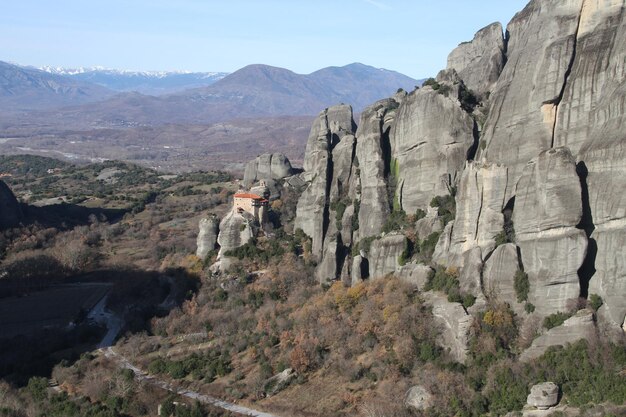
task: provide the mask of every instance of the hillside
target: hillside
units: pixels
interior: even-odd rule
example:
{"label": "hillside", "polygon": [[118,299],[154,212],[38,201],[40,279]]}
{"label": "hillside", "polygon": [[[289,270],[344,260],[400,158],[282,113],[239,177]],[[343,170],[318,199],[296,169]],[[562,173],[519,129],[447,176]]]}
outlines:
{"label": "hillside", "polygon": [[[283,154],[266,152],[248,161],[243,181],[214,171],[172,176],[114,161],[79,167],[44,158],[18,156],[0,158],[7,184],[0,197],[11,221],[0,234],[0,316],[32,323],[32,315],[12,308],[48,298],[46,305],[77,325],[66,327],[58,320],[39,333],[5,336],[0,344],[0,387],[7,415],[83,415],[144,417],[158,412],[177,417],[230,416],[232,411],[263,417],[626,417],[626,230],[626,134],[626,0],[533,0],[505,26],[494,22],[450,52],[446,68],[411,91],[398,90],[364,108],[355,121],[355,110],[349,103],[323,107],[312,121],[300,171]],[[254,65],[196,93],[197,101],[213,101],[207,89],[237,96],[248,90],[271,91],[268,103],[284,94],[283,84],[294,88],[294,96],[308,97],[316,77],[332,81],[334,69],[303,81],[295,73]],[[90,298],[72,300],[70,291],[86,277],[99,277],[88,290],[100,295],[103,283],[112,286],[110,298],[97,310]],[[100,209],[117,210],[105,216],[87,212]],[[49,207],[48,203],[71,197],[67,204]],[[89,322],[94,311],[110,318]],[[46,294],[53,282],[62,294]],[[80,341],[80,348],[69,349],[68,340]],[[35,221],[49,216],[55,223]],[[24,201],[18,206],[12,192]]]}

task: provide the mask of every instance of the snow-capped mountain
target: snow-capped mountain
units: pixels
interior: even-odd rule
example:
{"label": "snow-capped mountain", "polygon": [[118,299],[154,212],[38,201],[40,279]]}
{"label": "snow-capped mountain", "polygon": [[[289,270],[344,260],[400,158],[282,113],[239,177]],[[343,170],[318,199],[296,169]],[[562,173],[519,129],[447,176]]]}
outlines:
{"label": "snow-capped mountain", "polygon": [[178,92],[187,89],[208,86],[225,77],[229,73],[217,72],[166,71],[139,71],[111,69],[102,67],[89,67],[69,68],[46,66],[37,68],[48,73],[67,77],[78,80],[91,82],[115,91],[124,92],[134,91],[151,95],[158,95]]}

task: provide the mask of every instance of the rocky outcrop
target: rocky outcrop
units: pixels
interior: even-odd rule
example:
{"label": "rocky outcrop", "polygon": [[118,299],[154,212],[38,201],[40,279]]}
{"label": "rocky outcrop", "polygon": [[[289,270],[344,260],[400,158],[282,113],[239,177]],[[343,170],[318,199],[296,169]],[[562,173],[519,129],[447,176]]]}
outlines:
{"label": "rocky outcrop", "polygon": [[381,278],[398,270],[400,266],[398,262],[401,255],[405,249],[407,238],[401,234],[391,234],[383,237],[372,242],[367,258],[369,262],[369,278]]}
{"label": "rocky outcrop", "polygon": [[269,180],[282,179],[293,174],[292,166],[288,158],[283,153],[275,153],[273,154],[263,154],[251,161],[246,166],[244,176],[244,185],[248,187],[257,181],[262,180]]}
{"label": "rocky outcrop", "polygon": [[576,172],[576,164],[568,148],[558,148],[543,152],[526,165],[516,188],[515,208],[513,214],[517,243],[520,248],[522,263],[530,281],[529,302],[535,305],[537,313],[547,315],[560,311],[566,311],[568,300],[579,298],[580,292],[578,269],[582,266],[587,250],[587,238],[584,231],[576,228],[582,217],[582,201],[580,180]]}
{"label": "rocky outcrop", "polygon": [[433,233],[440,233],[443,229],[442,221],[438,216],[438,209],[435,207],[428,207],[427,213],[425,217],[416,221],[415,226],[415,230],[419,239],[423,240],[429,236]]}
{"label": "rocky outcrop", "polygon": [[432,311],[434,319],[440,331],[439,342],[442,347],[449,350],[451,357],[456,361],[463,364],[467,358],[469,339],[470,341],[470,331],[473,321],[472,316],[467,313],[461,304],[449,302],[446,296],[438,293],[429,292],[424,294],[425,302],[432,307]]}
{"label": "rocky outcrop", "polygon": [[490,258],[485,262],[483,270],[483,284],[485,295],[491,300],[496,300],[508,303],[519,315],[523,310],[523,306],[517,302],[517,295],[515,291],[515,276],[520,267],[516,245],[509,243],[498,246],[494,251]]}
{"label": "rocky outcrop", "polygon": [[416,290],[422,291],[424,288],[430,277],[435,271],[429,266],[422,264],[416,264],[410,263],[399,268],[399,269],[395,274],[398,278],[405,282],[412,285]]}
{"label": "rocky outcrop", "polygon": [[596,328],[592,311],[585,309],[579,311],[572,317],[568,319],[560,326],[554,327],[534,340],[529,348],[522,352],[520,356],[520,361],[526,362],[539,357],[544,354],[549,347],[554,346],[565,346],[576,342],[583,339],[592,340],[596,337]]}
{"label": "rocky outcrop", "polygon": [[299,228],[312,238],[312,253],[316,258],[321,260],[324,241],[329,223],[329,196],[330,186],[332,182],[333,168],[332,151],[345,135],[354,135],[354,123],[352,119],[352,107],[344,105],[329,108],[322,112],[314,122],[308,140],[305,154],[304,167],[308,185],[302,194],[298,202],[296,212],[295,228]]}
{"label": "rocky outcrop", "polygon": [[266,381],[264,386],[264,390],[267,397],[274,395],[283,390],[297,378],[297,374],[292,368],[288,368],[273,376]]}
{"label": "rocky outcrop", "polygon": [[389,134],[391,122],[395,119],[395,113],[398,103],[392,99],[379,101],[362,112],[357,133],[357,141],[356,156],[359,164],[360,184],[359,234],[361,238],[380,234],[385,221],[390,212],[390,204],[388,196],[388,180],[390,157],[390,151]]}
{"label": "rocky outcrop", "polygon": [[480,96],[484,96],[486,93],[491,91],[498,80],[504,66],[505,58],[505,49],[502,25],[498,22],[489,25],[477,32],[472,41],[462,43],[449,54],[447,61],[447,69],[455,69],[459,76],[464,82],[467,87]]}
{"label": "rocky outcrop", "polygon": [[405,396],[405,405],[408,407],[418,411],[422,411],[432,407],[434,403],[434,397],[424,386],[417,385],[410,388],[407,392]]}
{"label": "rocky outcrop", "polygon": [[508,200],[514,192],[514,187],[526,163],[541,152],[552,147],[557,108],[576,50],[576,39],[583,0],[532,0],[507,26],[508,37],[507,62],[491,95],[491,107],[484,131],[484,139],[487,147],[484,156],[488,161],[505,165],[510,170],[506,196]]}
{"label": "rocky outcrop", "polygon": [[460,106],[457,101],[427,86],[410,94],[398,108],[391,135],[391,151],[393,159],[390,165],[390,174],[396,185],[395,194],[396,204],[408,213],[415,213],[418,208],[424,210],[428,207],[433,196],[448,194],[451,186],[457,182],[468,156],[468,152],[474,144],[474,121]]}
{"label": "rocky outcrop", "polygon": [[559,388],[554,382],[546,382],[545,383],[537,384],[532,387],[530,393],[527,398],[527,405],[541,410],[545,410],[558,404]]}
{"label": "rocky outcrop", "polygon": [[227,261],[225,261],[225,253],[230,250],[235,249],[248,243],[254,238],[255,234],[253,218],[245,213],[241,214],[231,210],[222,220],[219,225],[219,233],[217,241],[220,247],[218,259],[222,261],[222,269],[227,269]]}
{"label": "rocky outcrop", "polygon": [[18,226],[23,217],[20,205],[19,203],[10,189],[3,181],[0,181],[0,229],[4,229]]}
{"label": "rocky outcrop", "polygon": [[492,252],[496,245],[495,238],[498,234],[503,232],[504,218],[502,211],[506,203],[505,196],[508,178],[507,168],[497,164],[488,164],[472,162],[467,164],[460,181],[456,199],[456,215],[452,229],[450,247],[447,252],[447,259],[443,263],[448,265],[463,266],[462,255],[466,252],[477,247],[481,249],[483,259]]}
{"label": "rocky outcrop", "polygon": [[204,259],[208,253],[215,250],[219,231],[219,220],[215,215],[210,217],[201,219],[199,223],[199,232],[197,238],[197,247],[196,256],[201,259]]}

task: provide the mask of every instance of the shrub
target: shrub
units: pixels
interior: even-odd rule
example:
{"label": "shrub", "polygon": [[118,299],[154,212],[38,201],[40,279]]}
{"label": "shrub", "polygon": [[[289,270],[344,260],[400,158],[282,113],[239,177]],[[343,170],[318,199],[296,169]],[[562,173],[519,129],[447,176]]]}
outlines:
{"label": "shrub", "polygon": [[524,271],[518,270],[515,275],[514,282],[514,288],[516,293],[517,301],[521,303],[528,300],[528,294],[530,289],[530,285],[529,281],[528,276]]}
{"label": "shrub", "polygon": [[415,221],[417,221],[423,218],[425,218],[427,213],[423,210],[421,209],[417,209],[415,215]]}
{"label": "shrub", "polygon": [[391,213],[388,218],[382,229],[384,233],[389,233],[393,231],[397,231],[402,229],[408,226],[409,222],[408,223],[408,218],[406,214],[403,210],[396,210]]}
{"label": "shrub", "polygon": [[524,307],[526,313],[530,314],[534,312],[535,311],[535,307],[534,305],[530,303],[526,303]]}
{"label": "shrub", "polygon": [[603,305],[603,301],[601,297],[599,295],[595,294],[591,294],[588,301],[589,307],[596,311]]}
{"label": "shrub", "polygon": [[430,203],[430,207],[437,207],[438,211],[438,216],[441,218],[444,225],[446,224],[455,218],[456,210],[456,204],[454,196],[455,191],[453,188],[450,195],[441,196],[437,196],[432,199]]}
{"label": "shrub", "polygon": [[561,325],[565,322],[564,321],[571,317],[571,314],[566,313],[562,312],[558,312],[553,314],[546,317],[543,322],[543,326],[548,330]]}

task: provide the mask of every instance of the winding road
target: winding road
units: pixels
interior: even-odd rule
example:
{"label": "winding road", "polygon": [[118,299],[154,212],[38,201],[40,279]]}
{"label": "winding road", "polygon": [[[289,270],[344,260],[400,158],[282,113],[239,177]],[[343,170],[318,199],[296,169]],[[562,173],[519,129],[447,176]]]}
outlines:
{"label": "winding road", "polygon": [[106,357],[117,361],[121,367],[133,371],[136,380],[150,384],[185,397],[229,411],[245,416],[260,417],[279,417],[279,416],[238,405],[207,395],[186,389],[178,388],[166,381],[158,379],[146,373],[129,362],[128,359],[114,351],[111,346],[100,349]]}

